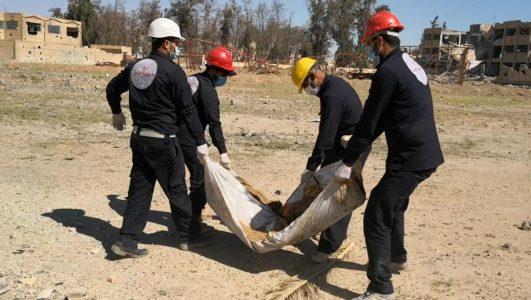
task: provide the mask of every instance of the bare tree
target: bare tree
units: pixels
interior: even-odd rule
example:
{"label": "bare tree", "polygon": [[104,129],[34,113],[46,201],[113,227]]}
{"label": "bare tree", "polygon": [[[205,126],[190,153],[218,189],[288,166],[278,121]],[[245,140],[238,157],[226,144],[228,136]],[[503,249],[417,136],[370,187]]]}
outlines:
{"label": "bare tree", "polygon": [[228,46],[230,45],[231,37],[231,31],[233,20],[234,15],[232,10],[228,3],[226,3],[222,13],[223,13],[223,17],[221,27],[220,29],[221,33],[221,44]]}
{"label": "bare tree", "polygon": [[150,50],[150,41],[147,36],[149,25],[152,21],[160,17],[161,13],[160,0],[141,0],[138,8],[134,16],[134,17],[138,18],[137,28],[134,30],[136,34],[134,43],[133,45],[134,49],[137,49],[146,56]]}
{"label": "bare tree", "polygon": [[[162,16],[172,19],[180,25],[182,33],[187,39],[184,45],[186,53],[193,55],[202,55],[218,44],[232,48],[236,59],[291,60],[305,49],[310,49],[307,38],[309,32],[306,27],[293,26],[291,14],[287,14],[282,0],[273,0],[269,5],[265,0],[254,5],[253,0],[226,0],[222,6],[216,6],[216,0],[172,0],[168,7],[162,8],[159,0],[141,0],[137,8],[126,12],[125,0],[117,0],[102,6],[100,0],[69,0],[68,16],[84,22],[84,44],[91,43],[129,45],[133,48],[133,54],[148,55],[151,41],[147,38],[147,31],[150,23],[155,19]],[[330,27],[323,27],[316,39],[311,41],[317,52],[325,53],[329,46]],[[50,13],[59,16],[60,10],[50,8]],[[327,3],[332,0],[311,1]],[[324,40],[324,45],[316,46]],[[316,21],[320,15],[315,15]]]}

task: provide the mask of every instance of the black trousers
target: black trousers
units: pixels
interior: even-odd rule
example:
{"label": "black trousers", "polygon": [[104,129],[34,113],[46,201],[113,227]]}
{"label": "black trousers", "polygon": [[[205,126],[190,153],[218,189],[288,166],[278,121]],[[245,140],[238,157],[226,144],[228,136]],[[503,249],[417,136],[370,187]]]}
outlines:
{"label": "black trousers", "polygon": [[198,158],[195,144],[183,143],[181,142],[180,146],[183,152],[184,160],[185,164],[189,171],[190,175],[190,179],[189,196],[191,201],[192,209],[192,215],[195,220],[200,220],[202,211],[205,207],[206,203],[206,198],[204,178],[204,166],[200,163]]}
{"label": "black trousers", "polygon": [[401,171],[390,169],[384,175],[380,181],[372,191],[367,204],[364,216],[364,231],[369,261],[368,265],[367,276],[370,280],[368,291],[384,294],[390,294],[394,292],[393,286],[391,281],[390,262],[402,263],[407,261],[407,252],[404,245],[404,214],[408,206],[409,198],[417,186],[431,175],[436,169],[420,171]]}
{"label": "black trousers", "polygon": [[[347,236],[348,227],[353,213],[350,213],[329,228],[322,232],[321,231],[320,239],[318,244],[317,251],[330,254],[338,250]],[[342,159],[345,149],[340,146],[337,148],[325,151],[325,157],[321,165],[321,167],[332,164]],[[371,148],[369,147],[359,158],[363,167],[369,155]]]}
{"label": "black trousers", "polygon": [[143,137],[133,133],[130,140],[133,165],[131,171],[127,205],[120,234],[121,241],[128,247],[136,247],[147,222],[155,184],[156,180],[170,201],[171,215],[177,231],[183,240],[187,240],[195,235],[197,230],[191,221],[191,204],[186,190],[183,154],[176,138],[167,137],[163,139],[157,138]]}

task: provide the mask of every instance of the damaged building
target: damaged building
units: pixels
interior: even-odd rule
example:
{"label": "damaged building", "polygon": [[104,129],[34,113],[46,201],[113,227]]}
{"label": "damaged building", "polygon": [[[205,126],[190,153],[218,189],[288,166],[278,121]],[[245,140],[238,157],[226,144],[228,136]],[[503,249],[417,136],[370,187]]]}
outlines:
{"label": "damaged building", "polygon": [[101,63],[120,64],[124,56],[131,53],[131,47],[108,45],[91,45],[87,47],[82,46],[82,23],[78,21],[29,15],[18,13],[0,13],[0,60],[13,60],[22,62],[95,65]]}
{"label": "damaged building", "polygon": [[487,74],[495,76],[502,75],[510,71],[506,69],[511,69],[518,72],[531,67],[530,55],[531,41],[530,29],[531,27],[531,22],[523,22],[519,21],[510,21],[494,24],[494,31],[492,41],[491,55],[488,63]]}
{"label": "damaged building", "polygon": [[[421,53],[420,57],[420,61],[424,68],[428,70],[429,73],[441,73],[455,68],[458,64],[461,55],[466,47],[467,37],[467,33],[465,32],[440,28],[426,28],[423,33],[420,48]],[[471,57],[469,59],[475,59],[475,57]]]}
{"label": "damaged building", "polygon": [[495,82],[531,85],[531,75],[529,71],[531,67],[530,55],[531,49],[531,37],[530,32],[531,22],[523,22],[519,20],[493,24],[475,24],[471,25],[468,32],[438,28],[428,28],[424,30],[420,47],[421,55],[419,61],[429,74],[438,74],[449,71],[459,70],[462,63],[466,64],[465,69],[476,74],[482,74],[499,77]]}
{"label": "damaged building", "polygon": [[467,33],[467,44],[473,47],[477,60],[486,60],[490,58],[491,54],[492,42],[492,38],[494,30],[494,26],[490,24],[474,24],[470,26],[469,30]]}

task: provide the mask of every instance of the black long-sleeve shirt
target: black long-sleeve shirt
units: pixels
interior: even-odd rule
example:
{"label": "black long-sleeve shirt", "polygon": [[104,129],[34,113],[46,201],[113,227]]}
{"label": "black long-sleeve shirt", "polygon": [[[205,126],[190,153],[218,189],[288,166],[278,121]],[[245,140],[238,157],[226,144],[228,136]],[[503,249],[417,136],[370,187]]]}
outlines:
{"label": "black long-sleeve shirt", "polygon": [[185,74],[181,67],[174,63],[169,56],[159,52],[154,52],[148,57],[128,66],[110,81],[106,89],[107,100],[114,115],[121,112],[120,102],[122,93],[129,91],[129,105],[134,125],[143,128],[151,129],[168,135],[177,133],[181,124],[185,123],[197,146],[206,143],[202,126],[192,96],[190,87],[187,82]]}
{"label": "black long-sleeve shirt", "polygon": [[341,78],[331,75],[326,75],[324,80],[317,95],[320,99],[320,118],[319,133],[312,154],[309,158],[307,164],[307,169],[315,171],[324,160],[328,150],[341,148],[341,136],[348,134],[352,134],[355,126],[359,120],[363,109],[360,99],[356,92],[350,85],[350,84]]}
{"label": "black long-sleeve shirt", "polygon": [[[221,154],[227,152],[226,146],[220,119],[220,102],[214,83],[212,76],[205,72],[188,76],[188,82],[191,88],[194,102],[197,107],[200,119],[204,130],[205,130],[208,124],[209,131],[213,144]],[[183,144],[189,143],[190,141],[189,133],[187,132],[186,128],[182,128],[179,137],[179,141]]]}
{"label": "black long-sleeve shirt", "polygon": [[394,50],[379,64],[375,73],[361,119],[355,128],[354,133],[348,144],[343,160],[345,164],[352,165],[371,143],[380,135],[385,132],[388,149],[388,154],[386,163],[387,167],[402,170],[423,170],[435,168],[444,162],[435,124],[432,99],[427,77],[424,71],[409,55],[398,50]]}

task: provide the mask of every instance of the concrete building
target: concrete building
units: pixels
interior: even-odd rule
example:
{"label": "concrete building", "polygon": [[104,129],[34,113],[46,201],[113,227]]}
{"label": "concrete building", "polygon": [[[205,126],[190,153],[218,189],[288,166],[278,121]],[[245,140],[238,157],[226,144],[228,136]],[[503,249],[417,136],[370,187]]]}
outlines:
{"label": "concrete building", "polygon": [[0,60],[15,60],[21,62],[35,62],[69,64],[78,64],[93,65],[99,63],[109,63],[120,64],[124,53],[131,54],[131,48],[123,46],[93,45],[86,47],[82,47],[82,23],[77,21],[36,16],[19,13],[0,13]]}
{"label": "concrete building", "polygon": [[524,22],[517,20],[519,21],[509,21],[501,23],[496,23],[494,26],[494,31],[492,39],[492,44],[490,60],[488,65],[487,72],[493,75],[499,75],[500,73],[501,65],[512,69],[518,71],[524,66],[531,68],[530,52],[531,44],[531,36],[530,34],[531,22]]}
{"label": "concrete building", "polygon": [[478,60],[486,60],[490,58],[491,51],[492,45],[492,39],[494,31],[494,26],[491,24],[474,24],[470,26],[469,30],[467,33],[467,44],[471,45],[475,51],[477,61]]}
{"label": "concrete building", "polygon": [[421,55],[420,60],[422,64],[428,71],[437,73],[441,72],[448,71],[455,65],[455,59],[459,60],[459,57],[463,51],[467,40],[466,32],[436,28],[428,28],[424,30],[420,47]]}

